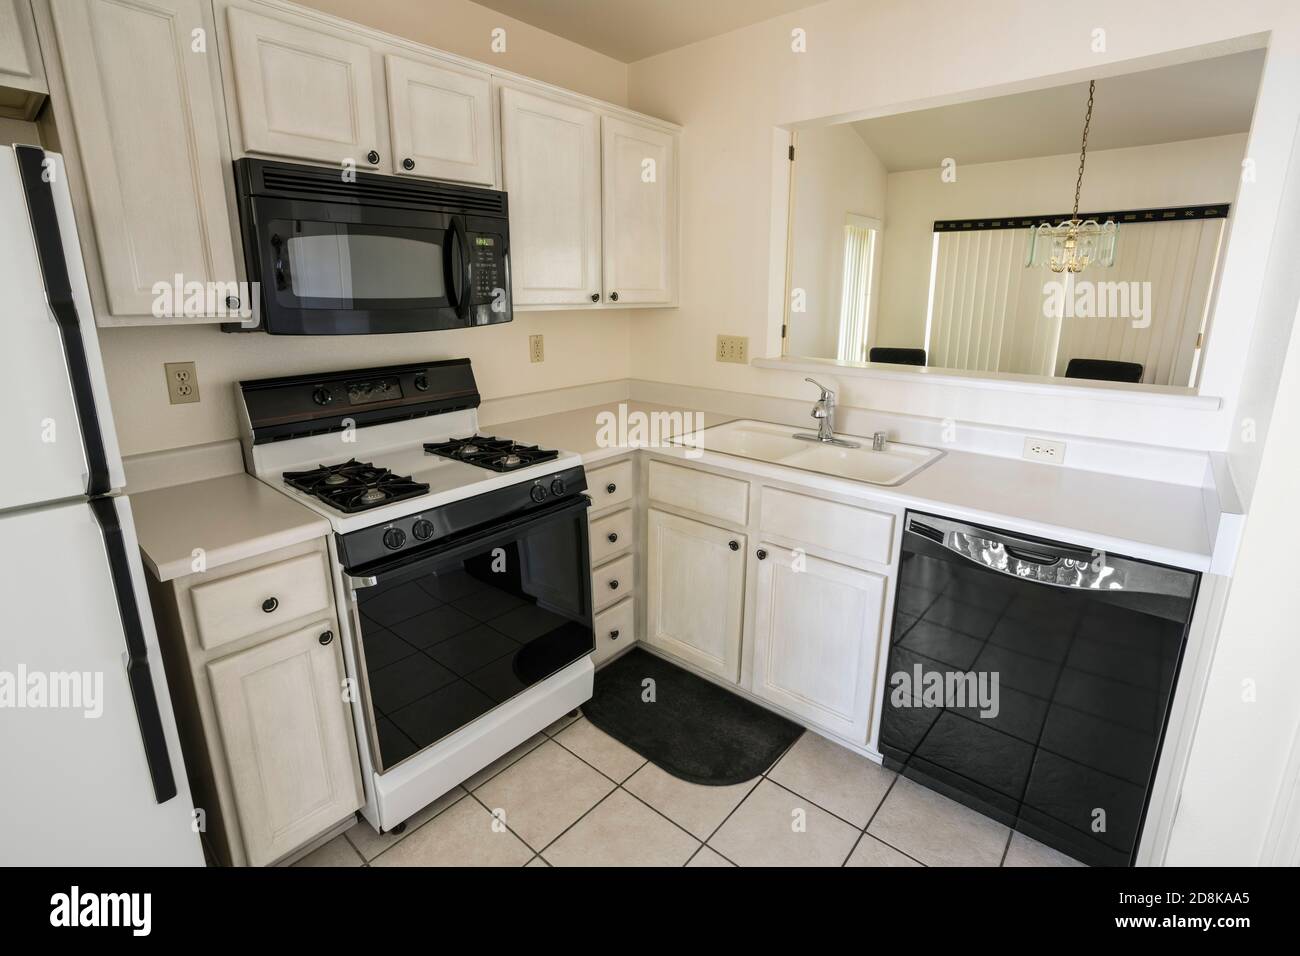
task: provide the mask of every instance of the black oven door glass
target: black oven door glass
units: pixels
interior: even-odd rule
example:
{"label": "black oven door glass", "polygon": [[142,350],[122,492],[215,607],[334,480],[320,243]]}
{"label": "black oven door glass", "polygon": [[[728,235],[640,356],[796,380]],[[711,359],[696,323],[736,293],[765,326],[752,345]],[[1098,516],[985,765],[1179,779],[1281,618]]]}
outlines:
{"label": "black oven door glass", "polygon": [[434,555],[377,573],[378,584],[356,590],[356,611],[372,727],[384,770],[450,734],[594,650],[585,500],[579,506],[497,536],[489,534]]}

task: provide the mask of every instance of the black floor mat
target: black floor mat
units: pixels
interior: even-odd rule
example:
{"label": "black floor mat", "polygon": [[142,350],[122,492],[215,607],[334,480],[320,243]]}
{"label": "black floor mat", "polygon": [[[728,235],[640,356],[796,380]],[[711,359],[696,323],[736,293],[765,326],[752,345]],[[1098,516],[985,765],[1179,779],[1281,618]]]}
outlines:
{"label": "black floor mat", "polygon": [[[637,647],[596,673],[593,698],[581,707],[590,722],[672,775],[692,783],[715,786],[732,785],[750,780],[767,770],[800,736],[804,728],[747,700]],[[654,702],[646,702],[643,681],[654,679]]]}

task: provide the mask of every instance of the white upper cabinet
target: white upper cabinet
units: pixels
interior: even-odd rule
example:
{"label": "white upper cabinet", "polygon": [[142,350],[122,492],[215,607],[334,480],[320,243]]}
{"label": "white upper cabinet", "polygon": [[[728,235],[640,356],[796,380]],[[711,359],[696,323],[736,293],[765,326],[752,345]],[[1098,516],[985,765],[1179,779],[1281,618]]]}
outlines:
{"label": "white upper cabinet", "polygon": [[496,172],[490,77],[488,73],[473,73],[452,69],[437,63],[390,54],[384,56],[388,89],[388,110],[392,149],[392,169],[397,174],[465,182],[491,186],[496,183]]}
{"label": "white upper cabinet", "polygon": [[759,546],[764,559],[758,562],[754,626],[753,693],[859,745],[866,743],[870,731],[876,654],[882,632],[886,577],[769,544]]}
{"label": "white upper cabinet", "polygon": [[0,118],[33,119],[44,101],[48,91],[30,0],[0,0]]}
{"label": "white upper cabinet", "polygon": [[231,57],[243,151],[340,165],[350,159],[358,168],[389,169],[376,121],[378,106],[370,46],[303,25],[232,6],[227,12]]}
{"label": "white upper cabinet", "polygon": [[604,292],[610,302],[628,305],[670,305],[676,302],[677,253],[676,136],[661,129],[606,114],[602,119],[603,152],[604,268]]}
{"label": "white upper cabinet", "polygon": [[591,305],[601,301],[601,209],[599,113],[582,106],[558,101],[506,87],[501,92],[502,146],[504,185],[509,194],[513,296],[515,305]]}
{"label": "white upper cabinet", "polygon": [[53,0],[51,14],[90,216],[81,219],[83,227],[92,226],[98,257],[85,250],[100,324],[166,322],[171,318],[154,315],[155,282],[173,283],[177,274],[187,282],[236,282],[233,233],[223,180],[227,166],[219,132],[210,54],[192,49],[193,31],[211,32],[202,0]]}

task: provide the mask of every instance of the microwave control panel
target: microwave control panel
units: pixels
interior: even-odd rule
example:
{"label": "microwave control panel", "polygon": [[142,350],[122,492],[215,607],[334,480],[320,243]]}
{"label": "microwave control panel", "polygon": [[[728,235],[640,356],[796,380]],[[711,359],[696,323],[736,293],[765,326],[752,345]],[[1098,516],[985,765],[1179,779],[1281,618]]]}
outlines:
{"label": "microwave control panel", "polygon": [[472,302],[476,304],[489,304],[498,298],[508,296],[503,253],[504,241],[502,236],[493,234],[471,234],[469,238],[473,277]]}

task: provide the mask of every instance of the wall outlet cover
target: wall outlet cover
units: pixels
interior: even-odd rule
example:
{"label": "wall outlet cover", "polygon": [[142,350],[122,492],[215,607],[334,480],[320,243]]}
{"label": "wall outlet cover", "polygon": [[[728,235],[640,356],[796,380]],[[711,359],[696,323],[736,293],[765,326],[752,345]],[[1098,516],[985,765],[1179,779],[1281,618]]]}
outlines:
{"label": "wall outlet cover", "polygon": [[165,373],[170,404],[196,403],[200,401],[199,388],[197,379],[196,366],[194,362],[164,363]]}
{"label": "wall outlet cover", "polygon": [[718,335],[716,345],[715,361],[722,362],[744,364],[748,364],[748,338],[744,336]]}
{"label": "wall outlet cover", "polygon": [[539,334],[529,336],[529,348],[530,362],[535,363],[539,363],[544,361],[544,336]]}
{"label": "wall outlet cover", "polygon": [[1042,438],[1026,437],[1024,443],[1022,457],[1028,460],[1060,465],[1064,462],[1066,443]]}

